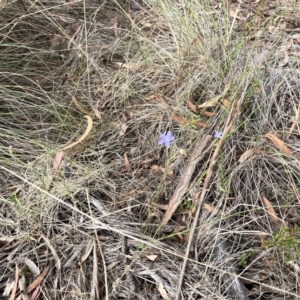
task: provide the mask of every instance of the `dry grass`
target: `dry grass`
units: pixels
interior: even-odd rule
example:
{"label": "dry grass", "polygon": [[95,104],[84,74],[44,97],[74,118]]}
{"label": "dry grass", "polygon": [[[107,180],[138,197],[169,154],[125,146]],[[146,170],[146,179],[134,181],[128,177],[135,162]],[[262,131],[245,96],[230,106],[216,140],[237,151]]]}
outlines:
{"label": "dry grass", "polygon": [[[275,6],[268,0],[253,4],[223,1],[172,0],[30,1],[3,1],[0,19],[0,152],[1,172],[0,222],[0,298],[10,282],[14,280],[17,264],[26,287],[37,277],[26,265],[26,259],[31,260],[42,271],[49,267],[36,299],[168,299],[174,299],[191,223],[192,200],[202,188],[214,147],[197,166],[188,192],[180,207],[167,225],[160,226],[165,212],[154,204],[167,205],[180,179],[198,136],[223,130],[230,109],[221,98],[218,104],[205,110],[215,114],[211,117],[194,113],[187,105],[188,99],[197,106],[222,92],[231,83],[225,98],[232,104],[240,101],[241,109],[218,157],[205,200],[207,207],[216,207],[211,213],[203,208],[192,245],[182,289],[182,299],[272,299],[299,299],[299,237],[300,215],[299,200],[300,176],[299,101],[300,97],[299,44],[299,4],[285,1]],[[86,120],[72,99],[72,95],[93,118],[93,128],[84,142],[64,152],[63,163],[57,171],[52,168],[53,159],[58,150],[78,139],[86,129]],[[158,145],[159,134],[170,130],[176,138],[169,149]],[[287,155],[266,136],[267,132],[276,135],[292,152]],[[263,197],[269,200],[274,210],[275,218],[265,206]],[[173,115],[189,120],[188,124],[178,124]],[[240,157],[248,150],[252,151],[246,160],[239,162]],[[194,126],[196,121],[207,122],[206,128]],[[19,281],[17,297],[22,285]],[[154,170],[154,164],[163,168]]]}

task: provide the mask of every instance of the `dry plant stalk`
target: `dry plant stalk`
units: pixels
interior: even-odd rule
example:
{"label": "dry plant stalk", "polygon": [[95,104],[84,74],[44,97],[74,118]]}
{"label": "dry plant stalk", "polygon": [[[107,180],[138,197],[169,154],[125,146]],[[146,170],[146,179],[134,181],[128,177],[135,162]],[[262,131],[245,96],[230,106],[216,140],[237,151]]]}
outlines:
{"label": "dry plant stalk", "polygon": [[228,117],[223,134],[221,139],[217,145],[210,163],[204,183],[202,193],[201,191],[200,197],[197,204],[197,211],[190,231],[188,243],[184,259],[181,270],[177,288],[176,296],[176,300],[180,300],[181,289],[185,272],[193,237],[200,213],[204,202],[205,196],[209,186],[210,181],[212,174],[213,168],[217,160],[220,150],[225,142],[226,136],[229,133],[240,110],[240,101],[237,101],[236,108],[233,104],[231,112]]}
{"label": "dry plant stalk", "polygon": [[192,154],[183,174],[182,175],[180,180],[169,202],[162,224],[163,225],[167,224],[167,223],[175,212],[180,204],[182,198],[187,191],[193,173],[198,163],[210,149],[210,147],[207,148],[207,144],[211,141],[212,137],[211,135],[205,135],[197,141]]}

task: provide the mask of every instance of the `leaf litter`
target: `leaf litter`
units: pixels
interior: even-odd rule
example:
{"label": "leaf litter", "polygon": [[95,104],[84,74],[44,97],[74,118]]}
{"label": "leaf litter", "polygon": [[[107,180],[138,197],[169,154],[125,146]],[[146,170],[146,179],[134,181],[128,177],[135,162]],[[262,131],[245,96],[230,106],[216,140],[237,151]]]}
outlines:
{"label": "leaf litter", "polygon": [[[29,298],[38,298],[40,294],[50,299],[63,299],[75,291],[79,298],[144,299],[175,299],[179,294],[188,299],[204,298],[253,299],[271,291],[273,299],[297,296],[295,290],[298,245],[288,250],[294,264],[286,264],[278,247],[265,251],[270,238],[278,233],[279,219],[283,216],[287,226],[296,228],[299,220],[299,142],[297,116],[299,101],[299,75],[298,69],[299,38],[294,27],[299,14],[297,4],[272,8],[271,1],[233,2],[190,3],[188,8],[176,2],[165,2],[163,7],[152,1],[150,13],[147,1],[140,0],[123,6],[123,1],[103,1],[96,11],[92,2],[86,1],[84,8],[72,1],[68,6],[76,11],[76,17],[69,11],[48,1],[41,16],[39,6],[32,6],[30,20],[17,17],[25,12],[18,5],[6,4],[2,12],[3,38],[0,104],[1,108],[1,164],[24,178],[24,182],[1,168],[2,179],[0,220],[1,230],[0,291],[2,296],[6,282],[15,278],[16,266],[26,256],[42,273],[34,280],[34,272],[20,268],[18,277],[27,279]],[[241,101],[241,108],[228,133],[209,142],[209,149],[203,154],[196,146],[200,134],[212,136],[216,131],[225,133],[225,122],[234,110],[237,98]],[[190,260],[179,293],[178,284],[188,239],[193,246],[187,256]],[[170,130],[176,138],[168,148],[157,146],[159,134]],[[101,239],[104,259],[99,260],[97,251],[90,240]],[[210,174],[210,183],[206,188],[203,184],[212,158],[216,163]],[[55,171],[68,165],[72,165],[72,176],[67,177]],[[204,188],[205,198],[198,223],[196,215]],[[218,157],[211,156],[222,140],[223,145]],[[173,20],[182,18],[182,12],[186,16],[179,28]],[[268,24],[268,18],[275,14],[281,19]],[[195,235],[191,234],[191,223],[197,222]],[[16,293],[17,298],[23,287],[19,282]],[[103,285],[105,275],[108,279],[107,292]],[[82,114],[86,116],[87,126],[81,122]],[[72,144],[78,132],[85,133]],[[274,148],[284,156],[274,156]],[[166,208],[172,213],[165,218]],[[209,11],[209,19],[202,11]],[[78,269],[83,254],[84,261]]]}

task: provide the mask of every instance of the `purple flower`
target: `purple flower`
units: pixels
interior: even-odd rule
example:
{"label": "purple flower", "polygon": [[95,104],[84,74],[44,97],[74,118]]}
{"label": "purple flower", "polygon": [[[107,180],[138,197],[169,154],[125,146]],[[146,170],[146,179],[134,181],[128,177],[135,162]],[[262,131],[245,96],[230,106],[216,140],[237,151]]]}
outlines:
{"label": "purple flower", "polygon": [[170,146],[170,142],[172,142],[175,138],[169,130],[166,135],[164,134],[160,134],[160,139],[158,143],[160,145],[166,145],[164,146],[168,147]]}
{"label": "purple flower", "polygon": [[214,137],[214,138],[221,139],[222,135],[222,132],[216,131],[215,130]]}

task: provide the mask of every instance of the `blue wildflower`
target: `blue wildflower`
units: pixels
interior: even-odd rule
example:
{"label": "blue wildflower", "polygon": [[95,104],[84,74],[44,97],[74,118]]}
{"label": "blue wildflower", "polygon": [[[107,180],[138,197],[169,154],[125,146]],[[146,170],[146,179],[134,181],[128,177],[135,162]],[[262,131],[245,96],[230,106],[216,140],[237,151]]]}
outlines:
{"label": "blue wildflower", "polygon": [[216,131],[215,130],[214,137],[214,138],[221,139],[222,135],[222,132]]}
{"label": "blue wildflower", "polygon": [[164,146],[168,147],[170,146],[170,142],[171,142],[176,139],[175,138],[169,130],[166,135],[164,134],[160,134],[160,139],[158,143],[160,145],[166,145]]}

